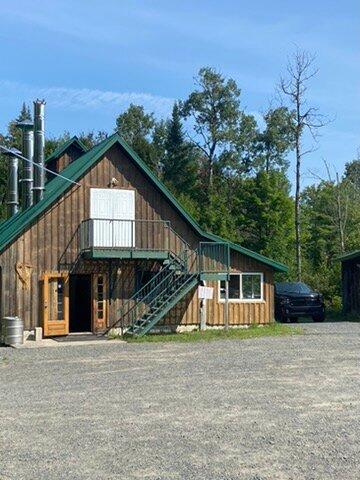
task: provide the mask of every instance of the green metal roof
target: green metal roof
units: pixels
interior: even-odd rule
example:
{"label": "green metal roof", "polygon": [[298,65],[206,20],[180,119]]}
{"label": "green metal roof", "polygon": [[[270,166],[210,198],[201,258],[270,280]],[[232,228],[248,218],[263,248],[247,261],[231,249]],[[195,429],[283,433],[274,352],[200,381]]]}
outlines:
{"label": "green metal roof", "polygon": [[350,260],[355,258],[360,257],[360,250],[356,250],[358,251],[353,251],[336,257],[336,260],[343,262],[344,261]]}
{"label": "green metal roof", "polygon": [[[185,219],[199,235],[212,241],[227,241],[218,236],[204,231],[200,226],[178,202],[168,189],[164,185],[126,142],[122,139],[117,132],[101,142],[62,170],[61,175],[73,181],[78,181],[106,152],[109,148],[118,143],[128,154],[135,163],[147,176],[158,189],[170,202],[173,206]],[[61,177],[56,177],[47,182],[44,197],[40,202],[15,215],[0,225],[0,252],[20,234],[41,214],[72,186],[71,184]],[[285,265],[274,261],[260,254],[247,249],[235,243],[229,242],[231,249],[271,267],[275,270],[287,273],[288,269]]]}
{"label": "green metal roof", "polygon": [[84,144],[79,140],[77,136],[73,136],[73,137],[61,144],[54,150],[50,156],[46,158],[45,163],[49,162],[55,158],[61,157],[66,151],[69,147],[73,145],[77,147],[84,153],[88,150]]}

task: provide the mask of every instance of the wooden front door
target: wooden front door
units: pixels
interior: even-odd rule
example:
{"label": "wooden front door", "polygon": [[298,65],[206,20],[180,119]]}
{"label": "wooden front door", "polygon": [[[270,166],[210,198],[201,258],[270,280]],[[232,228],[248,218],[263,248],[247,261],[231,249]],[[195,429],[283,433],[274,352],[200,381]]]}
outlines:
{"label": "wooden front door", "polygon": [[43,331],[45,337],[52,336],[58,336],[67,335],[69,332],[69,289],[68,274],[65,272],[45,272],[42,278],[43,283],[42,296]]}

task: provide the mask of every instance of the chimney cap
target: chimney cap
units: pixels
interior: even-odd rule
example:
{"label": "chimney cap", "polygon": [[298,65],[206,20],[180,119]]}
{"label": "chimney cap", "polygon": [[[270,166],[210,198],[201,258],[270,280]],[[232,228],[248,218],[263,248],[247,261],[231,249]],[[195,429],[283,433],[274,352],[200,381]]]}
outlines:
{"label": "chimney cap", "polygon": [[45,105],[46,103],[45,99],[37,99],[32,103],[36,104],[40,104]]}
{"label": "chimney cap", "polygon": [[25,130],[28,129],[32,129],[34,126],[34,124],[32,120],[22,120],[24,121],[17,122],[16,125],[17,127]]}

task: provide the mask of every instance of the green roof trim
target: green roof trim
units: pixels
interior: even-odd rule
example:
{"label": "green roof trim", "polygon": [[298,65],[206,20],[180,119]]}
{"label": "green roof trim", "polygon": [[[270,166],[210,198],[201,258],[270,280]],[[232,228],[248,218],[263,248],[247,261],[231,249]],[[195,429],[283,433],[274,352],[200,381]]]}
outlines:
{"label": "green roof trim", "polygon": [[88,149],[86,147],[78,138],[77,136],[73,136],[73,137],[61,144],[53,151],[51,155],[46,158],[45,163],[49,162],[54,159],[62,156],[70,146],[76,146],[84,153],[86,153]]}
{"label": "green roof trim", "polygon": [[[41,201],[18,213],[4,222],[0,226],[0,252],[17,236],[23,231],[42,213],[64,193],[74,185],[61,177],[56,176],[46,183],[45,188],[44,196]],[[60,172],[62,176],[76,182],[95,162],[99,158],[117,141],[112,136],[106,139],[94,147],[75,161],[69,164],[65,169]]]}
{"label": "green roof trim", "polygon": [[[147,176],[158,189],[170,202],[173,206],[185,219],[194,229],[198,234],[206,239],[217,242],[228,242],[232,249],[242,254],[271,267],[276,271],[287,272],[289,268],[284,265],[234,243],[227,241],[218,236],[204,231],[199,225],[180,204],[172,194],[126,142],[122,139],[117,132],[101,142],[62,170],[61,175],[73,181],[78,181],[113,145],[118,144],[123,148],[135,163]],[[0,252],[20,234],[42,213],[73,185],[60,177],[56,177],[47,182],[44,197],[41,201],[7,220],[0,225]]]}
{"label": "green roof trim", "polygon": [[270,266],[277,271],[288,272],[288,267],[278,262],[276,262],[258,253],[252,251],[246,248],[215,235],[204,231],[200,226],[180,204],[173,195],[142,160],[132,148],[118,135],[119,142],[131,157],[170,201],[179,212],[191,225],[200,235],[210,240],[219,242],[228,242],[233,250],[237,251],[260,262]]}
{"label": "green roof trim", "polygon": [[360,250],[356,250],[336,257],[335,260],[337,261],[341,261],[341,262],[353,259],[359,257],[360,257]]}

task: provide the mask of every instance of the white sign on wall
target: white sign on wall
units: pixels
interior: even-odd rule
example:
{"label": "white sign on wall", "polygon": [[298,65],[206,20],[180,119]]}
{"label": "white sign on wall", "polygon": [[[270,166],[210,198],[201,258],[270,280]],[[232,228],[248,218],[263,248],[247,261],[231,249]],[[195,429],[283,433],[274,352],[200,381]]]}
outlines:
{"label": "white sign on wall", "polygon": [[198,291],[198,295],[200,299],[213,299],[213,290],[215,290],[211,287],[201,286],[199,286]]}

